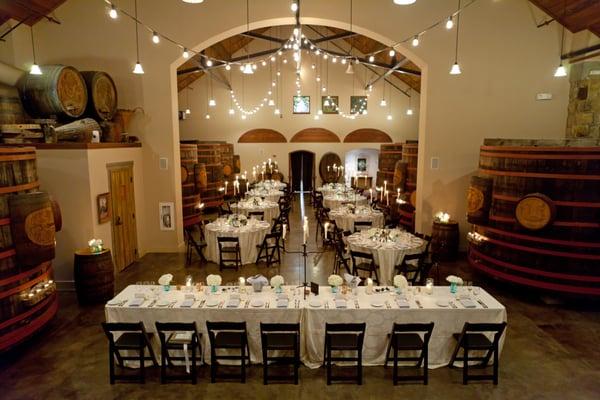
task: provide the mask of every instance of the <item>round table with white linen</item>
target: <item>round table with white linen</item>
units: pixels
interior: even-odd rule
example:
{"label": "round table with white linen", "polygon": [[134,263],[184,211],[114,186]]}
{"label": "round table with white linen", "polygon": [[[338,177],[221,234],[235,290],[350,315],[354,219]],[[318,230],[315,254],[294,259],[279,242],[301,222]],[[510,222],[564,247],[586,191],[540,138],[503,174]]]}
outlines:
{"label": "round table with white linen", "polygon": [[264,189],[269,190],[273,189],[278,190],[283,190],[288,186],[284,183],[280,181],[270,180],[264,180],[266,181],[262,181],[255,183],[254,187],[258,189]]}
{"label": "round table with white linen", "polygon": [[228,218],[219,218],[214,222],[210,223],[205,226],[205,234],[206,242],[205,255],[206,259],[215,263],[219,264],[219,253],[217,237],[236,237],[239,239],[241,258],[242,264],[254,263],[258,254],[258,250],[256,246],[261,244],[265,236],[268,232],[270,228],[270,224],[266,221],[262,221],[248,218],[246,226],[235,227],[226,222]]}
{"label": "round table with white linen", "polygon": [[252,189],[246,193],[246,197],[259,197],[264,199],[270,201],[277,203],[280,197],[284,195],[282,191],[274,189]]}
{"label": "round table with white linen", "polygon": [[354,223],[357,221],[370,221],[373,228],[383,228],[384,224],[384,216],[381,211],[372,209],[371,207],[365,206],[360,206],[355,208],[352,206],[343,206],[331,211],[329,215],[331,219],[335,220],[337,227],[345,231],[349,231],[354,232]]}
{"label": "round table with white linen", "polygon": [[317,192],[321,192],[324,196],[328,196],[333,195],[339,192],[352,191],[352,189],[351,188],[347,188],[344,184],[338,183],[330,183],[323,185],[323,186],[316,189]]}
{"label": "round table with white linen", "polygon": [[323,203],[324,207],[334,210],[340,207],[345,203],[349,203],[353,204],[357,206],[367,206],[367,198],[363,196],[358,194],[353,193],[348,195],[346,194],[342,195],[338,194],[328,196],[324,196]]}
{"label": "round table with white linen", "polygon": [[279,216],[279,207],[277,203],[272,201],[262,200],[256,197],[252,197],[245,200],[242,200],[237,203],[231,204],[231,208],[233,212],[237,212],[248,216],[249,212],[261,211],[264,212],[264,220],[270,224],[272,224],[273,220]]}
{"label": "round table with white linen", "polygon": [[373,254],[375,263],[379,266],[379,273],[380,285],[392,285],[395,272],[395,266],[400,264],[403,260],[405,255],[416,254],[421,253],[425,248],[427,242],[407,232],[397,229],[384,229],[373,228],[352,234],[346,239],[351,250],[369,253]]}

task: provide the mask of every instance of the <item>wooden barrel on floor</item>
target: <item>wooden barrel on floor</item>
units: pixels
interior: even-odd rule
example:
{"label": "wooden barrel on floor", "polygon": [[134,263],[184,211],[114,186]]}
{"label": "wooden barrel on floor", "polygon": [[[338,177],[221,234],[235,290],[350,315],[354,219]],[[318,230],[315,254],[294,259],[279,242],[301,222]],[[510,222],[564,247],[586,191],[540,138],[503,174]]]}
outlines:
{"label": "wooden barrel on floor", "polygon": [[223,174],[225,178],[231,178],[234,174],[234,163],[233,144],[225,143],[219,144]]}
{"label": "wooden barrel on floor", "polygon": [[470,186],[467,193],[467,221],[474,224],[487,224],[492,198],[493,179],[489,177],[472,176],[470,182]]}
{"label": "wooden barrel on floor", "polygon": [[221,153],[219,144],[209,143],[197,143],[197,150],[198,166],[196,170],[196,180],[202,201],[207,208],[221,206],[224,194],[221,188],[224,188],[223,175],[223,166],[221,163]]}
{"label": "wooden barrel on floor", "polygon": [[435,254],[437,259],[441,261],[455,261],[458,255],[459,239],[459,227],[458,222],[452,221],[445,223],[434,221],[432,231],[431,251]]}
{"label": "wooden barrel on floor", "polygon": [[345,172],[339,172],[334,170],[333,166],[342,167],[342,162],[340,157],[338,154],[331,152],[326,152],[321,158],[319,164],[319,175],[323,183],[327,183],[336,182],[343,178]]}
{"label": "wooden barrel on floor", "polygon": [[197,145],[193,144],[180,144],[181,181],[182,185],[182,196],[188,196],[196,194],[200,191],[197,185],[197,179],[196,174],[198,171],[197,164],[198,166],[198,160]]}
{"label": "wooden barrel on floor", "polygon": [[80,304],[89,304],[102,303],[111,299],[114,295],[114,267],[110,250],[106,249],[96,253],[92,253],[89,248],[84,248],[76,251],[74,255],[74,278],[77,297]]}
{"label": "wooden barrel on floor", "polygon": [[488,222],[476,225],[476,230],[485,238],[470,241],[470,261],[473,266],[496,278],[539,289],[567,294],[600,296],[600,187],[600,139],[584,140],[571,139],[548,141],[486,139],[480,151],[479,174],[493,179],[491,208]]}
{"label": "wooden barrel on floor", "polygon": [[41,67],[43,75],[24,74],[17,84],[23,105],[30,115],[36,117],[43,117],[54,115],[59,117],[78,118],[86,111],[88,96],[86,84],[81,74],[74,67],[59,65],[45,65]]}
{"label": "wooden barrel on floor", "polygon": [[394,143],[392,144],[381,144],[380,149],[378,163],[378,170],[380,171],[393,172],[396,166],[396,162],[402,159],[402,153],[403,143]]}
{"label": "wooden barrel on floor", "polygon": [[21,124],[25,122],[25,113],[19,97],[19,94],[16,88],[7,86],[0,84],[0,124]]}
{"label": "wooden barrel on floor", "polygon": [[418,142],[408,142],[403,145],[402,150],[402,160],[407,163],[407,168],[406,191],[412,191],[416,190],[417,173],[418,151]]}
{"label": "wooden barrel on floor", "polygon": [[88,95],[88,101],[85,113],[93,118],[103,121],[111,121],[116,113],[117,107],[117,91],[113,80],[110,75],[105,72],[99,71],[82,71],[81,74],[86,84]]}

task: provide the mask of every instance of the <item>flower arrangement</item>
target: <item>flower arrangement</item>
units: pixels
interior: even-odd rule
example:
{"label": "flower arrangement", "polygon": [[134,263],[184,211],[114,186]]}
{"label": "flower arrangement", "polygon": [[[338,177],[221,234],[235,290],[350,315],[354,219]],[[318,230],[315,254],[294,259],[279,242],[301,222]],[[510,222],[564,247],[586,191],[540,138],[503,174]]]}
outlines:
{"label": "flower arrangement", "polygon": [[398,288],[403,289],[408,287],[408,282],[405,276],[399,274],[399,275],[394,276],[393,283],[396,288]]}
{"label": "flower arrangement", "polygon": [[222,279],[220,275],[215,274],[211,274],[207,276],[206,281],[208,286],[217,286],[221,285],[222,281]]}
{"label": "flower arrangement", "polygon": [[92,253],[97,253],[102,251],[103,249],[103,243],[102,239],[90,239],[92,240],[88,241],[88,245]]}
{"label": "flower arrangement", "polygon": [[272,287],[277,288],[281,287],[284,283],[284,278],[280,275],[276,275],[271,278],[270,283]]}
{"label": "flower arrangement", "polygon": [[462,285],[463,283],[462,277],[461,279],[460,277],[454,275],[450,275],[446,277],[446,281],[452,284],[453,283],[458,285]]}
{"label": "flower arrangement", "polygon": [[158,279],[158,283],[161,285],[165,286],[170,285],[171,282],[173,278],[173,275],[171,274],[164,274]]}
{"label": "flower arrangement", "polygon": [[333,274],[328,277],[328,284],[333,287],[337,287],[342,285],[343,284],[343,280],[342,277],[336,274]]}
{"label": "flower arrangement", "polygon": [[232,214],[228,217],[227,222],[228,224],[234,227],[238,227],[247,225],[247,218],[245,215],[241,214]]}
{"label": "flower arrangement", "polygon": [[382,242],[389,242],[394,240],[397,235],[390,230],[388,229],[384,229],[374,228],[370,230],[369,229],[368,234],[370,239],[374,241]]}

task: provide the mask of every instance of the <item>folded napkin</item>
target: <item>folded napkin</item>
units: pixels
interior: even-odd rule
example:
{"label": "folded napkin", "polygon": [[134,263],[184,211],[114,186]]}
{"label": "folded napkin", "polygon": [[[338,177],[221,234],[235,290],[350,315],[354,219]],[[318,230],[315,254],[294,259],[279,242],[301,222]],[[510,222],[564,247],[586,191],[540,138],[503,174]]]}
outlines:
{"label": "folded napkin", "polygon": [[336,298],[335,303],[336,308],[347,308],[347,304],[346,300],[342,299],[337,299]]}
{"label": "folded napkin", "polygon": [[288,294],[286,293],[281,293],[277,294],[277,300],[286,299],[287,301],[288,297]]}
{"label": "folded napkin", "polygon": [[230,299],[240,299],[240,297],[239,293],[231,293],[230,295]]}
{"label": "folded napkin", "polygon": [[356,287],[360,284],[361,280],[358,276],[354,276],[347,273],[344,273],[344,279],[348,285],[348,286],[352,287]]}
{"label": "folded napkin", "polygon": [[247,282],[252,285],[253,284],[256,282],[261,283],[266,286],[270,283],[269,282],[267,278],[260,274],[247,278]]}
{"label": "folded napkin", "polygon": [[128,307],[138,307],[146,300],[143,298],[135,298],[131,300],[128,305],[130,306]]}
{"label": "folded napkin", "polygon": [[399,308],[410,308],[409,302],[404,298],[398,298],[396,301],[397,304]]}
{"label": "folded napkin", "polygon": [[462,299],[458,301],[464,306],[462,307],[469,308],[476,308],[476,304],[470,299]]}
{"label": "folded napkin", "polygon": [[227,303],[226,307],[229,308],[235,308],[239,307],[240,301],[240,299],[238,298],[230,298]]}
{"label": "folded napkin", "polygon": [[195,300],[192,298],[188,298],[183,301],[180,306],[182,308],[188,308],[192,306],[194,304]]}
{"label": "folded napkin", "polygon": [[145,297],[146,297],[144,293],[140,292],[136,292],[134,295],[134,298],[140,298],[145,299]]}
{"label": "folded napkin", "polygon": [[277,300],[277,308],[287,308],[289,303],[289,300],[287,298],[283,299],[284,298]]}

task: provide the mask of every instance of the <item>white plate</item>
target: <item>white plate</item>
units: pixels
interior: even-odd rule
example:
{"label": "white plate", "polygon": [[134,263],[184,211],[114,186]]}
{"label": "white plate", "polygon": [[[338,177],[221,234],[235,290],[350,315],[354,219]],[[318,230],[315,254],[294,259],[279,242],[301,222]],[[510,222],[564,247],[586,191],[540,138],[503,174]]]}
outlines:
{"label": "white plate", "polygon": [[156,306],[161,307],[167,306],[169,303],[170,302],[164,299],[161,299],[156,302]]}
{"label": "white plate", "polygon": [[250,304],[251,304],[252,307],[262,307],[264,305],[264,301],[260,299],[253,299]]}
{"label": "white plate", "polygon": [[219,300],[215,298],[211,298],[207,300],[205,304],[206,304],[207,307],[213,307],[218,305],[219,304]]}
{"label": "white plate", "polygon": [[436,301],[436,305],[438,305],[440,307],[447,307],[449,306],[449,302],[446,300],[441,300],[441,299]]}
{"label": "white plate", "polygon": [[382,307],[384,306],[384,302],[380,300],[372,300],[370,304],[373,307],[378,307],[376,308]]}
{"label": "white plate", "polygon": [[322,302],[320,300],[316,299],[313,299],[309,301],[309,305],[312,307],[313,307],[317,308],[322,306]]}

